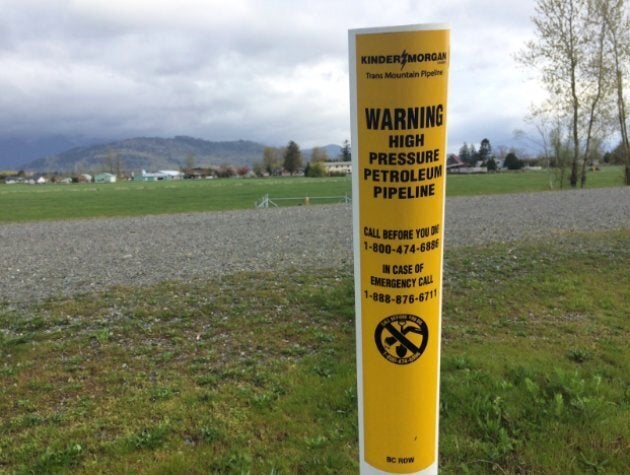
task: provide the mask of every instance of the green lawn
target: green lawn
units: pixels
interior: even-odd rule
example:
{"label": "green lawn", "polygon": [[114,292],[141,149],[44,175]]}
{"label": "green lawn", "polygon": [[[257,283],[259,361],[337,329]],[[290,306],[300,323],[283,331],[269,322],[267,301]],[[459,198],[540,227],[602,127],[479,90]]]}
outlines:
{"label": "green lawn", "polygon": [[[166,282],[147,288],[121,287],[68,299],[59,298],[40,303],[20,306],[0,302],[0,473],[147,474],[253,473],[258,474],[355,474],[358,468],[353,283],[350,268],[339,270],[308,271],[297,269],[281,274],[249,273],[192,282]],[[440,426],[440,474],[547,474],[630,473],[630,272],[630,231],[572,234],[547,243],[525,242],[446,251],[445,261]]]}
{"label": "green lawn", "polygon": [[287,178],[271,179],[229,179],[146,182],[121,182],[112,184],[32,185],[12,185],[0,186],[0,222],[118,216],[132,216],[252,208],[267,193],[273,198],[296,197],[293,201],[278,201],[279,205],[294,205],[303,203],[305,197],[336,197],[328,200],[311,199],[313,203],[341,201],[345,193],[351,193],[350,178]]}
{"label": "green lawn", "polygon": [[[448,175],[447,184],[447,194],[451,196],[468,195],[475,195],[547,191],[560,189],[554,171],[541,170],[539,171],[529,171],[507,172],[473,175]],[[587,172],[586,188],[595,188],[623,186],[623,167],[609,166],[597,171],[591,171]],[[564,189],[570,188],[565,182]]]}
{"label": "green lawn", "polygon": [[[280,206],[292,206],[304,203],[304,198],[309,196],[311,204],[341,202],[345,195],[351,196],[351,177],[329,178],[312,178],[294,177],[289,178],[241,179],[222,179],[195,181],[146,182],[122,182],[114,184],[30,185],[0,185],[0,223],[7,222],[118,216],[139,216],[143,215],[253,208],[264,195],[269,195]],[[538,171],[466,176],[449,175],[447,179],[447,192],[448,196],[545,191],[549,189],[549,171]],[[608,167],[596,172],[589,172],[588,187],[620,186],[622,171],[621,167]],[[281,198],[295,198],[286,201]]]}

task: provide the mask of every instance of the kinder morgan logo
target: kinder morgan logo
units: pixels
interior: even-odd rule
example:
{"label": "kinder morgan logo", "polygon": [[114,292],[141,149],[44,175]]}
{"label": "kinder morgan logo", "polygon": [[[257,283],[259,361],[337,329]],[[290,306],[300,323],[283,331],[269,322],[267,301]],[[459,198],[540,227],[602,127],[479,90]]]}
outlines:
{"label": "kinder morgan logo", "polygon": [[405,48],[400,54],[392,55],[369,55],[361,56],[361,64],[373,65],[374,64],[401,64],[401,71],[409,63],[422,63],[435,62],[439,64],[445,63],[447,59],[447,52],[418,53],[414,54],[408,53]]}

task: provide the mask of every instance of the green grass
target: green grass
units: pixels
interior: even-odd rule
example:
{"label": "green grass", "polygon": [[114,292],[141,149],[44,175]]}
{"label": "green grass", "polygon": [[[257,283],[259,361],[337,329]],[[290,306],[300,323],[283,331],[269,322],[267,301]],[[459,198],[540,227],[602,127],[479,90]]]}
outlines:
{"label": "green grass", "polygon": [[[560,189],[553,170],[506,172],[475,175],[448,175],[447,194],[451,196],[496,194],[526,192],[536,192]],[[618,166],[607,166],[598,171],[587,171],[586,188],[595,188],[623,186],[623,168]],[[564,183],[564,189],[570,188],[568,183]]]}
{"label": "green grass", "polygon": [[627,473],[630,469],[630,352],[627,342],[629,338],[630,278],[627,268],[630,261],[630,230],[619,233],[599,233],[569,237],[547,244],[517,244],[451,252],[447,261],[447,291],[444,302],[443,367],[442,380],[443,470],[450,473],[488,473]]}
{"label": "green grass", "polygon": [[[266,193],[272,198],[299,198],[291,201],[278,200],[277,205],[284,206],[302,204],[307,196],[313,204],[325,202],[342,202],[344,194],[352,192],[350,177],[311,179],[313,178],[295,178],[243,179],[229,179],[146,182],[123,182],[112,184],[32,185],[10,185],[0,186],[0,222],[6,222],[120,216],[139,216],[151,214],[163,214],[252,208]],[[319,197],[334,197],[326,200],[315,199]]]}
{"label": "green grass", "polygon": [[[289,201],[277,200],[278,206],[292,206],[304,203],[304,197],[309,197],[312,204],[340,202],[345,195],[351,196],[351,177],[327,178],[312,178],[294,177],[288,178],[245,179],[223,179],[196,181],[144,182],[122,182],[114,184],[30,185],[0,185],[0,223],[9,222],[120,216],[133,216],[252,208],[266,193],[272,198],[297,198]],[[449,196],[543,191],[549,190],[549,171],[463,176],[449,175],[447,181],[447,192]],[[599,172],[589,172],[587,187],[605,187],[621,185],[622,169],[618,167],[605,167]],[[332,199],[322,200],[318,197],[337,197]]]}
{"label": "green grass", "polygon": [[[260,473],[349,474],[357,472],[357,441],[353,283],[350,270],[309,271],[296,269],[282,274],[247,273],[216,279],[164,283],[146,288],[122,287],[69,299],[60,298],[29,305],[0,304],[0,473],[153,474]],[[440,474],[534,473],[539,474],[630,473],[630,323],[627,316],[630,305],[630,231],[566,235],[548,243],[525,242],[446,251],[445,267],[440,434]]]}

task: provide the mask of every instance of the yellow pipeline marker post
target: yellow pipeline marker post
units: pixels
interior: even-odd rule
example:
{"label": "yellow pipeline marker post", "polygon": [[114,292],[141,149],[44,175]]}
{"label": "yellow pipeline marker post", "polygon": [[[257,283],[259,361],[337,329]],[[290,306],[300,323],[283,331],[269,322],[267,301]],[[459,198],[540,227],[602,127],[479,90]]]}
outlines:
{"label": "yellow pipeline marker post", "polygon": [[437,474],[439,377],[446,156],[447,95],[450,29],[443,25],[417,25],[411,26],[353,30],[349,32],[352,134],[353,211],[359,417],[361,473],[398,473]]}

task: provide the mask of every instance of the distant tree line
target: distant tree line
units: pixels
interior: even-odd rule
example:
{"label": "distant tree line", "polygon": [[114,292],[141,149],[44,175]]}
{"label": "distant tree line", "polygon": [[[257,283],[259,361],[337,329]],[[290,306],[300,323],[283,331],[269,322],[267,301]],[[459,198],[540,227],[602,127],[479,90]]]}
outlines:
{"label": "distant tree line", "polygon": [[[254,162],[252,168],[246,165],[236,166],[229,163],[225,163],[219,166],[212,165],[202,166],[197,165],[195,155],[189,152],[182,161],[183,165],[178,169],[183,173],[183,178],[188,179],[242,177],[253,175],[260,176],[304,175],[311,177],[328,176],[332,174],[324,164],[330,161],[349,162],[351,158],[351,149],[349,141],[345,139],[337,157],[331,158],[324,147],[314,147],[311,151],[310,157],[306,159],[299,146],[295,141],[291,140],[285,147],[264,147],[261,160]],[[121,152],[110,146],[100,158],[100,161],[96,167],[99,171],[110,173],[121,179],[131,179],[134,175],[126,172]],[[74,175],[80,178],[83,172],[82,167],[75,166]],[[43,174],[51,178],[66,176],[55,172]],[[5,172],[0,178],[5,179]],[[25,174],[22,170],[19,174]]]}
{"label": "distant tree line", "polygon": [[[261,160],[254,163],[253,168],[253,172],[258,176],[275,176],[303,174],[309,177],[318,177],[328,175],[327,168],[322,164],[332,161],[325,149],[321,147],[314,147],[311,152],[310,160],[305,162],[303,155],[298,144],[292,140],[284,147],[265,147],[263,151],[263,155]],[[339,154],[334,161],[350,161],[351,157],[351,149],[349,141],[345,140]]]}
{"label": "distant tree line", "polygon": [[500,147],[496,154],[488,138],[481,139],[478,151],[474,144],[470,144],[464,143],[459,150],[459,155],[450,155],[448,159],[448,164],[452,166],[459,164],[466,167],[484,168],[489,172],[495,172],[502,168],[509,170],[519,170],[525,166],[525,161],[519,158],[515,149],[508,150],[504,147]]}

